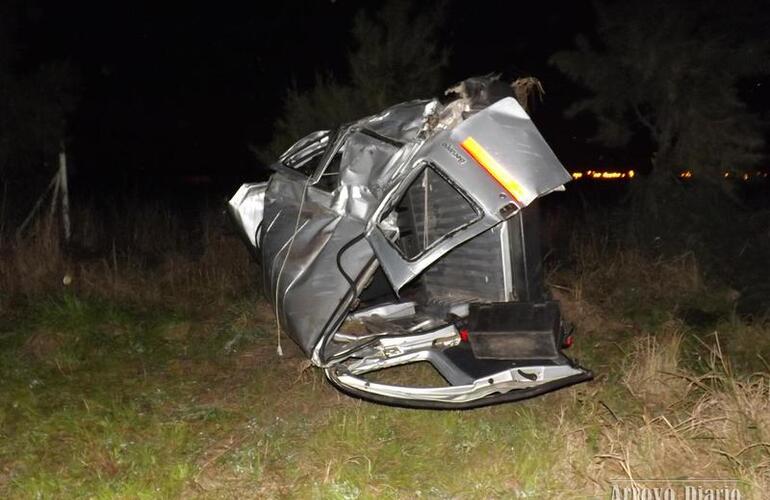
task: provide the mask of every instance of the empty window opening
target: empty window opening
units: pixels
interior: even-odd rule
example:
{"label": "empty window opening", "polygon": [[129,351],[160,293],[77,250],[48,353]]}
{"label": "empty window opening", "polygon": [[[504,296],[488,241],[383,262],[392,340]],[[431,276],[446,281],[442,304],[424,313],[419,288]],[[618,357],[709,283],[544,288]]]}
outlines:
{"label": "empty window opening", "polygon": [[412,259],[419,255],[443,238],[479,218],[479,214],[468,200],[440,174],[430,167],[426,167],[412,182],[403,197],[394,209],[396,214],[399,234],[396,244],[406,258]]}

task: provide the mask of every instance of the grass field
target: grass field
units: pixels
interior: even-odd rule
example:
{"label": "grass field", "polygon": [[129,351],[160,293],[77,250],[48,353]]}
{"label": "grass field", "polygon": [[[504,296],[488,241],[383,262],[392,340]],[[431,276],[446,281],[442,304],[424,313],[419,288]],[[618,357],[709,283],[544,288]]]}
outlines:
{"label": "grass field", "polygon": [[[712,478],[737,479],[758,498],[770,487],[770,325],[760,318],[748,323],[733,314],[731,291],[705,283],[692,257],[653,260],[631,252],[610,252],[589,248],[577,253],[576,263],[552,274],[549,281],[579,333],[572,354],[596,373],[596,380],[529,401],[465,412],[436,412],[393,409],[351,399],[334,391],[287,340],[283,359],[277,356],[272,310],[253,288],[232,289],[222,284],[250,278],[241,254],[224,270],[215,271],[212,256],[170,269],[167,263],[141,274],[120,256],[78,267],[51,257],[48,286],[10,282],[11,268],[0,269],[6,292],[0,301],[0,498],[261,498],[265,497],[378,498],[608,498],[614,479],[653,479]],[[74,281],[68,288],[57,285],[62,267],[73,273]],[[417,379],[433,376],[416,367],[398,377]]]}

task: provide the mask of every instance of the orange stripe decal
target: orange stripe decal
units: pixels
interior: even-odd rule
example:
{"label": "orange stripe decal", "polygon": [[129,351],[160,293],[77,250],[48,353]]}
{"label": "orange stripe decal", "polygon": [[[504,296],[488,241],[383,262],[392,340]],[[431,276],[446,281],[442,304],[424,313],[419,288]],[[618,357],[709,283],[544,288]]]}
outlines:
{"label": "orange stripe decal", "polygon": [[489,152],[487,152],[473,137],[469,136],[460,144],[462,148],[480,165],[517,201],[521,203],[527,197],[525,191],[519,183],[515,181],[512,177],[495,159]]}

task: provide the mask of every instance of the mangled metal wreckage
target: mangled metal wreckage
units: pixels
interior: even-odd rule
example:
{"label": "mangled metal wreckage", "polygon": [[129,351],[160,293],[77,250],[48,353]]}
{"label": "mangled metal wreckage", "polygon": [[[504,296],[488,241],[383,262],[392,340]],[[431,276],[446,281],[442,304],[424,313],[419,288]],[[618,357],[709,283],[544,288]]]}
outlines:
{"label": "mangled metal wreckage", "polygon": [[[570,177],[516,99],[500,95],[501,82],[478,77],[461,83],[458,98],[442,105],[439,100],[409,101],[335,130],[314,132],[296,143],[273,165],[270,181],[243,185],[229,202],[230,210],[261,263],[265,293],[273,303],[280,330],[288,334],[335,387],[351,395],[380,403],[419,408],[468,408],[522,399],[590,379],[592,375],[561,352],[572,341],[562,322],[558,303],[548,299],[542,281],[535,209],[526,207],[553,190],[561,190]],[[393,385],[377,381],[376,371],[416,362],[429,362],[447,383],[431,387]]]}

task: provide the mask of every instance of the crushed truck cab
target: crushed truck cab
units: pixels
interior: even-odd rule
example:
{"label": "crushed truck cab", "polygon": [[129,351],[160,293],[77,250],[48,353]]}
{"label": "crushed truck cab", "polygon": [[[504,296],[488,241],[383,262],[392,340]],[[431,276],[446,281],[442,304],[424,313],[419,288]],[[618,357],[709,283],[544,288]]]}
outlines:
{"label": "crushed truck cab", "polygon": [[[290,336],[336,388],[359,398],[397,406],[444,409],[475,407],[522,399],[590,379],[592,375],[561,352],[570,343],[557,302],[550,300],[543,284],[537,229],[537,199],[563,187],[571,178],[518,102],[500,90],[505,87],[495,78],[471,78],[457,86],[459,96],[443,104],[439,99],[405,102],[336,130],[315,132],[297,142],[272,165],[270,181],[243,185],[229,202],[230,211],[261,265],[264,293],[273,304],[280,330]],[[446,383],[430,387],[392,385],[375,381],[377,371],[417,362],[430,362]]]}

